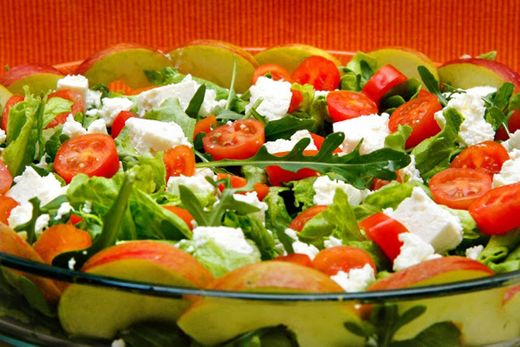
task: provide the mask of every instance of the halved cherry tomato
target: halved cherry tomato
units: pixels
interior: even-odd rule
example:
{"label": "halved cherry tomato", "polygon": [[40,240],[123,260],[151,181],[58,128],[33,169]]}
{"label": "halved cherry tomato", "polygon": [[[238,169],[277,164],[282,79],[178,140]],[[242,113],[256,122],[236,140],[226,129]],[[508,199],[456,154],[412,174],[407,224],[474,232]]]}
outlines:
{"label": "halved cherry tomato", "polygon": [[[513,112],[508,121],[508,129],[511,134],[520,129],[520,110],[519,112],[518,110]],[[508,139],[509,137],[503,126],[501,126],[497,131],[495,139],[502,140],[504,141]]]}
{"label": "halved cherry tomato", "polygon": [[212,129],[216,127],[217,123],[217,119],[214,115],[210,115],[200,120],[195,124],[193,139],[195,139],[199,133],[207,133],[211,132]]}
{"label": "halved cherry tomato", "polygon": [[332,61],[320,56],[311,56],[302,61],[302,62],[295,70],[292,74],[292,80],[300,84],[311,84],[317,90],[334,90],[338,88],[340,81],[340,76],[338,68]]}
{"label": "halved cherry tomato", "polygon": [[326,100],[327,100],[327,109],[332,122],[337,122],[365,115],[373,114],[378,112],[378,108],[375,102],[365,95],[366,94],[350,91],[346,91],[342,90],[340,91],[335,91],[328,93]]}
{"label": "halved cherry tomato", "polygon": [[296,231],[302,231],[304,227],[304,226],[307,222],[318,214],[326,210],[328,206],[322,205],[317,205],[306,209],[299,213],[292,221],[288,227]]}
{"label": "halved cherry tomato", "polygon": [[440,127],[434,117],[435,112],[440,111],[442,107],[437,98],[437,97],[429,93],[423,92],[413,99],[398,107],[392,114],[389,123],[389,129],[393,132],[397,131],[399,125],[407,125],[412,128],[412,132],[406,143],[406,148],[410,148],[415,146],[427,138],[435,135],[441,131]]}
{"label": "halved cherry tomato", "polygon": [[400,253],[400,249],[403,243],[399,238],[399,234],[408,231],[400,222],[392,218],[381,212],[366,218],[359,223],[360,227],[364,230],[368,238],[376,243],[390,260],[394,260]]}
{"label": "halved cherry tomato", "polygon": [[303,95],[299,90],[291,89],[292,96],[291,99],[290,105],[288,111],[288,113],[292,113],[298,110],[300,106],[303,101]]}
{"label": "halved cherry tomato", "polygon": [[290,254],[283,256],[279,256],[274,259],[274,260],[288,262],[303,266],[313,268],[312,261],[308,255],[304,254],[292,253],[294,254]]}
{"label": "halved cherry tomato", "polygon": [[487,141],[469,147],[463,150],[453,161],[450,166],[453,168],[461,168],[478,169],[490,174],[500,173],[503,163],[509,159],[509,155],[503,146],[493,141]]}
{"label": "halved cherry tomato", "polygon": [[[245,178],[238,176],[229,174],[219,173],[217,176],[217,180],[220,180],[228,178],[230,179],[230,183],[232,188],[240,188],[246,186],[247,182]],[[255,183],[253,186],[254,190],[257,194],[258,200],[263,200],[268,193],[269,192],[269,188],[266,184],[262,183]],[[218,187],[221,192],[224,188],[224,185],[220,183]]]}
{"label": "halved cherry tomato", "polygon": [[347,272],[355,268],[361,268],[368,264],[376,271],[376,267],[374,261],[369,253],[359,248],[348,246],[334,246],[336,247],[327,248],[320,251],[313,260],[313,267],[323,273],[327,274],[328,276],[332,276],[341,271]]}
{"label": "halved cherry tomato", "polygon": [[11,213],[12,209],[19,205],[18,202],[11,198],[3,195],[0,195],[0,222],[6,224],[8,224],[8,219]]}
{"label": "halved cherry tomato", "polygon": [[10,188],[12,184],[13,180],[13,178],[6,165],[0,159],[0,194],[5,194]]}
{"label": "halved cherry tomato", "polygon": [[238,120],[230,124],[226,124],[219,127],[207,134],[203,139],[203,146],[205,151],[212,156],[214,160],[229,159],[246,159],[256,154],[259,149],[265,142],[264,128],[263,124],[259,121],[251,119]]}
{"label": "halved cherry tomato", "polygon": [[58,255],[66,252],[85,249],[91,246],[92,242],[92,239],[89,233],[77,228],[70,224],[59,224],[50,227],[42,233],[38,240],[34,243],[33,248],[42,258],[45,263],[51,264],[53,259]]}
{"label": "halved cherry tomato", "polygon": [[[383,180],[385,179],[374,178],[371,183],[370,191],[371,190],[373,191],[378,190],[387,185],[391,183],[393,181]],[[396,177],[395,181],[402,183],[404,180],[403,176],[400,170],[399,169],[396,173],[397,177]]]}
{"label": "halved cherry tomato", "polygon": [[165,165],[167,178],[174,176],[193,176],[195,172],[195,156],[193,150],[189,147],[185,145],[179,145],[165,151],[163,159]]}
{"label": "halved cherry tomato", "polygon": [[118,113],[118,114],[114,119],[111,129],[111,135],[114,139],[118,136],[125,126],[126,122],[129,118],[135,117],[135,114],[129,111],[122,111]]}
{"label": "halved cherry tomato", "polygon": [[271,79],[276,80],[284,80],[290,82],[292,81],[290,74],[286,69],[281,66],[277,64],[265,64],[261,65],[254,71],[252,83],[255,84],[259,77],[268,75]]}
{"label": "halved cherry tomato", "polygon": [[193,228],[193,223],[194,219],[190,212],[187,209],[175,206],[169,205],[164,205],[163,207],[171,212],[175,214],[185,222],[191,231]]}
{"label": "halved cherry tomato", "polygon": [[502,186],[491,190],[471,204],[469,208],[469,212],[475,220],[481,232],[490,235],[503,234],[516,228],[520,227],[520,183]]}
{"label": "halved cherry tomato", "polygon": [[[271,185],[278,186],[285,182],[300,180],[304,178],[310,177],[317,176],[317,171],[307,168],[303,168],[295,172],[293,172],[284,169],[278,166],[269,166],[265,168],[268,179]],[[314,155],[319,152],[316,150],[304,150],[302,154],[309,156]],[[280,156],[284,156],[289,152],[281,152],[273,155]]]}
{"label": "halved cherry tomato", "polygon": [[[324,137],[314,133],[310,132],[310,134],[312,138],[314,144],[318,150],[318,152],[321,148],[325,140],[325,138]],[[341,153],[341,149],[338,147],[332,152],[335,153]]]}
{"label": "halved cherry tomato", "polygon": [[61,145],[58,150],[54,162],[54,167],[57,172],[68,184],[76,174],[83,173],[89,176],[100,176],[110,178],[119,170],[119,160],[115,142],[110,136],[102,134],[87,134],[70,139]]}
{"label": "halved cherry tomato", "polygon": [[65,123],[68,116],[71,112],[74,115],[79,112],[83,112],[85,108],[85,101],[82,95],[78,92],[73,90],[67,89],[61,89],[49,94],[48,99],[59,97],[73,102],[70,112],[64,112],[57,115],[55,117],[47,126],[48,129],[57,126],[57,125]]}
{"label": "halved cherry tomato", "polygon": [[74,225],[79,223],[83,221],[83,218],[75,214],[71,214],[70,219],[69,217],[68,223]]}
{"label": "halved cherry tomato", "polygon": [[12,95],[8,100],[4,106],[2,113],[1,125],[1,129],[7,132],[7,127],[9,115],[11,108],[17,104],[23,101],[24,101],[24,97],[19,95]]}
{"label": "halved cherry tomato", "polygon": [[377,103],[381,100],[382,97],[386,94],[393,88],[407,81],[407,77],[391,65],[385,65],[377,70],[367,82],[361,91]]}
{"label": "halved cherry tomato", "polygon": [[488,174],[474,169],[454,168],[449,168],[436,174],[430,179],[429,183],[433,199],[437,203],[442,204],[455,209],[468,209],[472,202],[473,202],[488,192],[492,186],[492,177]]}

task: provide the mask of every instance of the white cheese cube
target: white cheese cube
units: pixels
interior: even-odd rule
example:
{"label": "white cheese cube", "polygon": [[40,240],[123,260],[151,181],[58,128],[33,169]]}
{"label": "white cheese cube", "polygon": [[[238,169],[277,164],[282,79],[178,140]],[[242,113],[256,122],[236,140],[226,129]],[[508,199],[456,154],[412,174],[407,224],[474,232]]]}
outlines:
{"label": "white cheese cube", "polygon": [[313,245],[305,243],[306,242],[299,241],[297,234],[297,231],[296,231],[292,229],[288,228],[284,230],[285,234],[289,236],[293,241],[292,245],[294,253],[299,254],[304,254],[308,256],[311,260],[313,260],[319,252],[319,249]]}
{"label": "white cheese cube", "polygon": [[478,245],[476,246],[470,247],[466,249],[465,253],[466,257],[473,260],[477,260],[484,249],[484,246],[482,245]]}
{"label": "white cheese cube", "polygon": [[69,114],[62,128],[62,133],[70,138],[73,138],[79,136],[87,134],[87,130],[83,128],[82,124],[76,121],[73,116],[72,114]]}
{"label": "white cheese cube", "polygon": [[264,145],[269,153],[273,154],[285,152],[290,152],[297,143],[302,139],[306,138],[310,139],[310,144],[304,149],[309,150],[318,150],[314,143],[310,133],[308,130],[299,130],[292,135],[288,140],[284,139],[280,139],[273,141],[267,141]]}
{"label": "white cheese cube", "polygon": [[57,81],[57,90],[65,89],[69,89],[78,93],[82,95],[83,99],[86,103],[88,96],[89,87],[89,83],[87,78],[81,75],[67,75]]}
{"label": "white cheese cube", "polygon": [[102,98],[102,105],[101,109],[94,109],[87,111],[86,115],[92,116],[96,116],[98,115],[105,120],[107,126],[111,126],[116,116],[122,111],[127,111],[131,110],[134,104],[131,100],[125,97],[117,97],[113,98]]}
{"label": "white cheese cube", "polygon": [[333,280],[339,285],[347,292],[357,292],[366,290],[369,284],[375,281],[375,276],[373,268],[369,264],[365,264],[362,268],[354,268],[346,272],[341,270],[336,274],[330,277]]}
{"label": "white cheese cube", "polygon": [[502,166],[501,171],[493,176],[493,186],[495,187],[512,184],[520,182],[520,149],[513,149],[510,153],[510,159],[504,162]]}
{"label": "white cheese cube", "polygon": [[401,169],[401,172],[404,177],[406,182],[423,183],[425,183],[424,182],[420,174],[420,171],[416,168],[415,163],[416,165],[415,156],[412,154],[410,154],[410,160],[411,158],[410,164],[405,167],[405,168]]}
{"label": "white cheese cube", "polygon": [[516,149],[516,150],[520,150],[520,130],[516,130],[513,134],[511,134],[510,138],[502,143],[502,145],[506,150],[509,153]]}
{"label": "white cheese cube", "polygon": [[343,244],[341,240],[333,236],[330,236],[324,240],[324,248],[330,248],[338,246],[340,246]]}
{"label": "white cheese cube", "polygon": [[394,259],[393,266],[393,271],[399,271],[420,263],[424,261],[441,257],[438,253],[437,255],[433,247],[418,236],[410,232],[399,233],[399,238],[403,243],[400,249],[399,255]]}
{"label": "white cheese cube", "polygon": [[100,91],[92,90],[89,89],[87,93],[86,102],[86,108],[89,109],[96,108],[100,108],[102,104],[101,105],[101,100],[102,94]]}
{"label": "white cheese cube", "polygon": [[107,129],[106,121],[103,119],[96,119],[89,125],[87,129],[87,133],[91,134],[93,133],[108,134]]}
{"label": "white cheese cube", "polygon": [[241,228],[220,227],[196,227],[193,231],[193,240],[195,248],[201,247],[206,243],[211,240],[223,249],[243,254],[251,254],[255,253],[255,249],[253,247],[246,239]]}
{"label": "white cheese cube", "polygon": [[2,129],[0,129],[0,144],[1,144],[5,143],[6,139],[6,132]]}
{"label": "white cheese cube", "polygon": [[362,116],[333,123],[333,132],[343,132],[345,136],[344,141],[340,147],[343,152],[348,153],[352,152],[361,141],[363,141],[360,147],[360,154],[367,154],[382,148],[384,147],[385,138],[390,134],[388,126],[389,119],[389,115],[384,113],[379,116],[378,114]]}
{"label": "white cheese cube", "polygon": [[211,183],[206,180],[205,176],[201,175],[187,176],[180,175],[182,176],[171,176],[168,180],[166,188],[166,191],[174,195],[179,196],[179,186],[183,185],[189,189],[200,199],[204,199],[210,195],[213,195],[215,192],[215,187]]}
{"label": "white cheese cube", "polygon": [[327,176],[319,176],[313,184],[313,188],[315,192],[313,199],[313,203],[317,205],[328,205],[332,204],[337,189],[342,190],[346,194],[351,205],[359,205],[363,200],[369,193],[370,191],[366,189],[360,190],[349,184],[339,180],[332,180]]}
{"label": "white cheese cube", "polygon": [[255,110],[269,121],[273,121],[283,118],[288,112],[292,96],[291,87],[291,83],[281,80],[276,81],[272,79],[263,76],[258,78],[255,85],[251,86],[249,90],[251,95],[250,102],[246,107],[246,113],[250,110],[258,100],[262,100],[260,104]]}

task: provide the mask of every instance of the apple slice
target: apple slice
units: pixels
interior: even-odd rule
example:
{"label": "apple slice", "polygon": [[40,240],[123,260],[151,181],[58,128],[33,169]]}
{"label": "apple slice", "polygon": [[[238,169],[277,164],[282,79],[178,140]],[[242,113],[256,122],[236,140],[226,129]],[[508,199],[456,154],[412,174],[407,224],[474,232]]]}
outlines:
{"label": "apple slice", "polygon": [[226,42],[210,40],[198,40],[173,50],[169,53],[174,64],[182,73],[191,74],[197,77],[208,80],[226,88],[230,87],[234,61],[236,61],[236,71],[235,90],[240,93],[245,92],[250,86],[254,72],[258,64],[253,56],[248,52],[239,47]]}
{"label": "apple slice", "polygon": [[2,113],[3,109],[3,108],[9,99],[13,94],[5,87],[2,85],[0,85],[0,114]]}
{"label": "apple slice", "polygon": [[[463,345],[483,345],[513,339],[520,333],[520,327],[516,321],[508,317],[502,305],[502,300],[505,288],[497,288],[463,294],[400,302],[398,311],[403,312],[414,306],[425,306],[427,311],[414,320],[400,328],[395,335],[395,340],[404,340],[412,338],[425,329],[438,322],[449,321],[454,323],[461,331]],[[494,274],[488,267],[476,261],[463,257],[450,256],[427,261],[398,272],[373,284],[368,290],[382,290],[424,286],[461,281],[490,276]]]}
{"label": "apple slice", "polygon": [[[364,342],[362,338],[351,333],[343,325],[348,321],[360,323],[358,312],[354,308],[354,303],[336,302],[282,302],[227,299],[206,297],[198,300],[180,317],[178,324],[185,333],[204,345],[216,345],[246,332],[262,328],[283,325],[296,334],[299,346],[303,347],[326,346],[362,346]],[[343,292],[342,288],[324,274],[312,269],[287,262],[269,261],[246,266],[231,272],[218,279],[213,285],[214,289],[230,291],[269,292],[289,293],[294,292]]]}
{"label": "apple slice", "polygon": [[439,79],[437,69],[433,61],[424,54],[418,51],[409,48],[393,47],[388,47],[368,52],[368,54],[377,60],[378,68],[388,64],[393,66],[409,78],[414,78],[421,81],[420,75],[417,70],[417,66],[424,66],[433,74],[436,79]]}
{"label": "apple slice", "polygon": [[293,72],[304,59],[311,56],[321,56],[332,61],[337,65],[341,64],[338,59],[326,51],[313,46],[301,44],[286,44],[288,45],[277,46],[269,48],[256,54],[255,57],[260,65],[267,64],[277,64],[283,67],[289,72]]}
{"label": "apple slice", "polygon": [[516,319],[520,323],[520,285],[515,285],[517,286],[510,287],[505,291],[503,303],[505,309],[508,314]]}
{"label": "apple slice", "polygon": [[[43,263],[42,259],[31,246],[14,231],[4,224],[0,222],[0,252],[20,257],[37,262]],[[8,271],[13,279],[17,280],[20,276],[24,276],[33,282],[40,290],[47,301],[51,303],[56,303],[61,295],[61,292],[54,281],[33,275],[12,270],[5,268],[0,268],[0,270]]]}
{"label": "apple slice", "polygon": [[[181,313],[189,306],[190,302],[183,299],[161,298],[97,287],[73,284],[64,291],[58,307],[58,315],[63,328],[72,335],[111,339],[120,330],[142,321],[159,321],[174,324]],[[190,255],[166,243],[155,241],[131,241],[108,248],[93,256],[84,266],[82,270],[92,274],[115,277],[123,279],[146,282],[157,284],[190,287],[206,287],[213,278],[208,270]]]}
{"label": "apple slice", "polygon": [[158,70],[171,65],[171,61],[160,51],[141,45],[126,43],[116,45],[111,46],[94,54],[82,62],[76,70],[76,74],[81,74],[88,78],[90,85],[102,83],[107,85],[114,81],[121,81],[133,89],[151,86],[143,71],[147,70]]}
{"label": "apple slice", "polygon": [[50,66],[42,65],[20,65],[11,68],[0,77],[0,84],[6,87],[11,93],[15,94],[24,95],[23,87],[27,85],[31,93],[42,94],[48,91],[56,88],[57,80],[63,77],[63,74],[58,70]]}
{"label": "apple slice", "polygon": [[499,62],[476,58],[469,58],[467,59],[459,59],[451,61],[445,63],[438,69],[441,82],[447,83],[453,87],[466,89],[479,86],[490,86],[498,88],[504,83],[509,82],[514,84],[516,88],[520,88],[520,75],[505,65]]}

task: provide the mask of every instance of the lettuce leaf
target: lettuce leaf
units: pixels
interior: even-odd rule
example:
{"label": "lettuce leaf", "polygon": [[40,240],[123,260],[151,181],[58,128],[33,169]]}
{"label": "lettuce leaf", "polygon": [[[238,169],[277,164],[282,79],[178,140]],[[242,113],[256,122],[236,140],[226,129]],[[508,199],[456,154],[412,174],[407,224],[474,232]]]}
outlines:
{"label": "lettuce leaf", "polygon": [[48,99],[45,105],[43,115],[43,126],[44,128],[59,114],[66,112],[70,112],[73,104],[73,102],[69,100],[58,97],[54,97],[49,99]]}
{"label": "lettuce leaf", "polygon": [[146,113],[145,118],[167,122],[174,122],[178,124],[182,129],[185,135],[190,141],[193,137],[196,120],[192,118],[185,113],[181,107],[177,98],[169,98],[162,102],[158,109]]}
{"label": "lettuce leaf", "polygon": [[313,185],[316,179],[315,177],[307,178],[291,182],[292,188],[294,195],[295,206],[300,209],[304,210],[310,207],[314,206],[313,197],[314,199],[315,191]]}
{"label": "lettuce leaf", "polygon": [[292,220],[292,219],[287,210],[284,199],[280,194],[289,189],[280,187],[271,187],[267,195],[263,201],[268,205],[268,209],[266,212],[266,226],[268,229],[273,231],[288,253],[293,253],[292,240],[285,232]]}
{"label": "lettuce leaf", "polygon": [[371,215],[381,211],[386,208],[391,208],[395,209],[403,200],[411,196],[414,186],[409,183],[405,183],[391,182],[391,183],[374,192],[367,196],[361,205],[355,206],[353,208],[358,221]]}

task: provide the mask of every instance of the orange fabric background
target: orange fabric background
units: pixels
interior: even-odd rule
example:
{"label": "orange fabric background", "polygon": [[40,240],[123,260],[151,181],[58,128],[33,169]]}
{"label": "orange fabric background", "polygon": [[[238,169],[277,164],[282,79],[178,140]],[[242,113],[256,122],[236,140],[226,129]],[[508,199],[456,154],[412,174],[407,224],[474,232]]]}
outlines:
{"label": "orange fabric background", "polygon": [[498,59],[520,71],[520,0],[424,0],[420,1],[408,0],[399,1],[391,0],[303,0],[299,1],[251,0],[229,1],[205,0],[96,0],[0,0],[0,64],[43,63],[53,64],[82,59],[99,49],[118,42],[133,42],[145,44],[166,50],[194,39],[207,38],[224,40],[243,46],[267,46],[292,42],[307,43],[328,49],[345,50],[368,50],[387,45],[408,46],[422,51],[438,62],[458,57],[464,53],[475,54],[495,49],[500,53]]}

